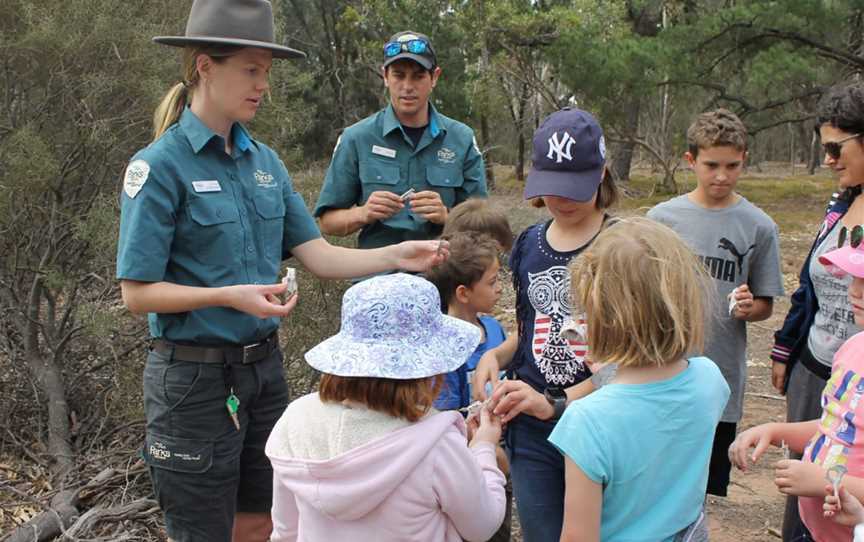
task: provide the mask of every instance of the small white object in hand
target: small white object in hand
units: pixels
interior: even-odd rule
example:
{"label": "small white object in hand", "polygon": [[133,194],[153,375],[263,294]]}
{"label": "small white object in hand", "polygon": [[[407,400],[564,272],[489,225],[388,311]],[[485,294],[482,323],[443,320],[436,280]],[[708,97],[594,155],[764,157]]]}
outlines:
{"label": "small white object in hand", "polygon": [[401,195],[400,198],[403,202],[409,200],[414,196],[415,192],[414,188],[412,187]]}
{"label": "small white object in hand", "polygon": [[839,486],[841,482],[843,477],[847,472],[846,466],[840,465],[834,465],[826,471],[826,480],[832,484],[834,496],[838,496]]}
{"label": "small white object in hand", "polygon": [[728,296],[729,301],[729,305],[728,312],[730,317],[733,316],[734,311],[737,306],[737,300],[735,296],[738,293],[739,287],[737,287],[732,290]]}
{"label": "small white object in hand", "polygon": [[285,295],[287,299],[294,295],[297,291],[296,270],[288,266],[285,270],[285,274],[281,282],[287,286]]}

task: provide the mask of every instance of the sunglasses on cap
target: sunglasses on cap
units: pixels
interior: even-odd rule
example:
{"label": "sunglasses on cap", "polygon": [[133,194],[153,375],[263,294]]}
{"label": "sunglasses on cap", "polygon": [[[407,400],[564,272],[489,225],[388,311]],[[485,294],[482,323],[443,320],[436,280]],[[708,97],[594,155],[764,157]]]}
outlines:
{"label": "sunglasses on cap", "polygon": [[401,42],[394,41],[386,43],[383,48],[385,58],[391,58],[399,54],[404,51],[412,54],[425,55],[431,54],[431,46],[429,42],[423,39],[417,38]]}
{"label": "sunglasses on cap", "polygon": [[845,244],[847,236],[848,235],[850,241],[850,245],[853,249],[857,249],[861,245],[864,240],[864,226],[860,225],[857,225],[848,230],[844,225],[839,232],[837,248],[842,248]]}
{"label": "sunglasses on cap", "polygon": [[844,143],[852,139],[860,137],[863,134],[854,134],[839,140],[823,143],[822,146],[827,156],[835,160],[839,159],[841,154],[842,148]]}

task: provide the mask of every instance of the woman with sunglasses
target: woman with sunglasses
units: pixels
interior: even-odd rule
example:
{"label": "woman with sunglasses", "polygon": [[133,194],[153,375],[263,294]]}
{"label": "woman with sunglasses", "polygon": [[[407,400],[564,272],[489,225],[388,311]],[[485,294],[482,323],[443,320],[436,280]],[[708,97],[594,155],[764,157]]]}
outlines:
{"label": "woman with sunglasses", "polygon": [[[775,333],[775,342],[771,355],[773,363],[772,384],[787,395],[787,422],[797,422],[818,419],[822,410],[820,401],[821,393],[830,375],[832,359],[842,344],[857,331],[847,293],[851,278],[835,276],[818,263],[821,256],[852,240],[848,232],[864,222],[864,198],[860,197],[864,180],[864,84],[855,83],[830,88],[818,105],[816,129],[820,135],[825,153],[825,165],[832,169],[839,181],[839,192],[832,198],[822,225],[800,273],[800,285],[791,298],[791,307],[782,328]],[[783,541],[799,540],[807,534],[799,518],[797,497],[788,496],[784,519]],[[855,241],[860,243],[860,227],[855,232]]]}

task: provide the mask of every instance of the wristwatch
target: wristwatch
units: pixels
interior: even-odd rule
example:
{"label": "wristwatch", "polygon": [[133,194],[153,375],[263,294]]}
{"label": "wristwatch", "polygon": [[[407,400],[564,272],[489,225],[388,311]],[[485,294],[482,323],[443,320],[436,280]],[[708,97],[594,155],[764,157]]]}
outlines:
{"label": "wristwatch", "polygon": [[555,386],[547,386],[544,391],[544,396],[548,402],[552,405],[554,410],[553,419],[559,419],[565,410],[567,405],[567,395],[563,388]]}

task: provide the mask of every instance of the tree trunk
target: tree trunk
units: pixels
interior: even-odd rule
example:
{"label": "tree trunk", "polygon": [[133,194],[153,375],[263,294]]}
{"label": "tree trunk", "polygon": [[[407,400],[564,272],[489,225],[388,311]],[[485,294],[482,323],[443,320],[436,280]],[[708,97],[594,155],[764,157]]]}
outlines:
{"label": "tree trunk", "polygon": [[819,135],[814,131],[811,137],[811,143],[809,147],[808,172],[809,175],[814,175],[816,170],[820,167],[821,159],[821,148]]}
{"label": "tree trunk", "polygon": [[517,180],[521,182],[525,180],[525,161],[526,139],[522,130],[520,130],[517,139],[517,159],[515,169],[515,173]]}
{"label": "tree trunk", "polygon": [[641,100],[632,93],[630,100],[625,106],[624,113],[626,119],[622,129],[625,141],[617,142],[610,147],[612,151],[608,157],[611,161],[610,168],[613,178],[617,182],[625,182],[629,181],[632,162],[636,146],[636,143],[629,139],[635,138],[638,134],[639,122],[639,116],[641,108]]}
{"label": "tree trunk", "polygon": [[43,295],[42,277],[37,275],[34,279],[29,296],[27,322],[24,327],[26,351],[25,358],[32,374],[47,397],[48,409],[48,452],[52,459],[53,463],[51,468],[54,480],[60,480],[74,468],[74,453],[71,446],[70,439],[69,409],[65,394],[65,388],[61,372],[55,361],[42,353],[39,344],[38,324],[42,317],[40,313]]}
{"label": "tree trunk", "polygon": [[487,189],[491,191],[495,186],[495,177],[491,151],[488,121],[488,115],[483,111],[480,116],[480,120],[481,140],[485,148],[487,149],[484,154],[484,163],[486,179]]}
{"label": "tree trunk", "polygon": [[678,187],[674,177],[674,171],[664,166],[664,175],[663,180],[661,184],[662,193],[677,194],[678,192]]}

